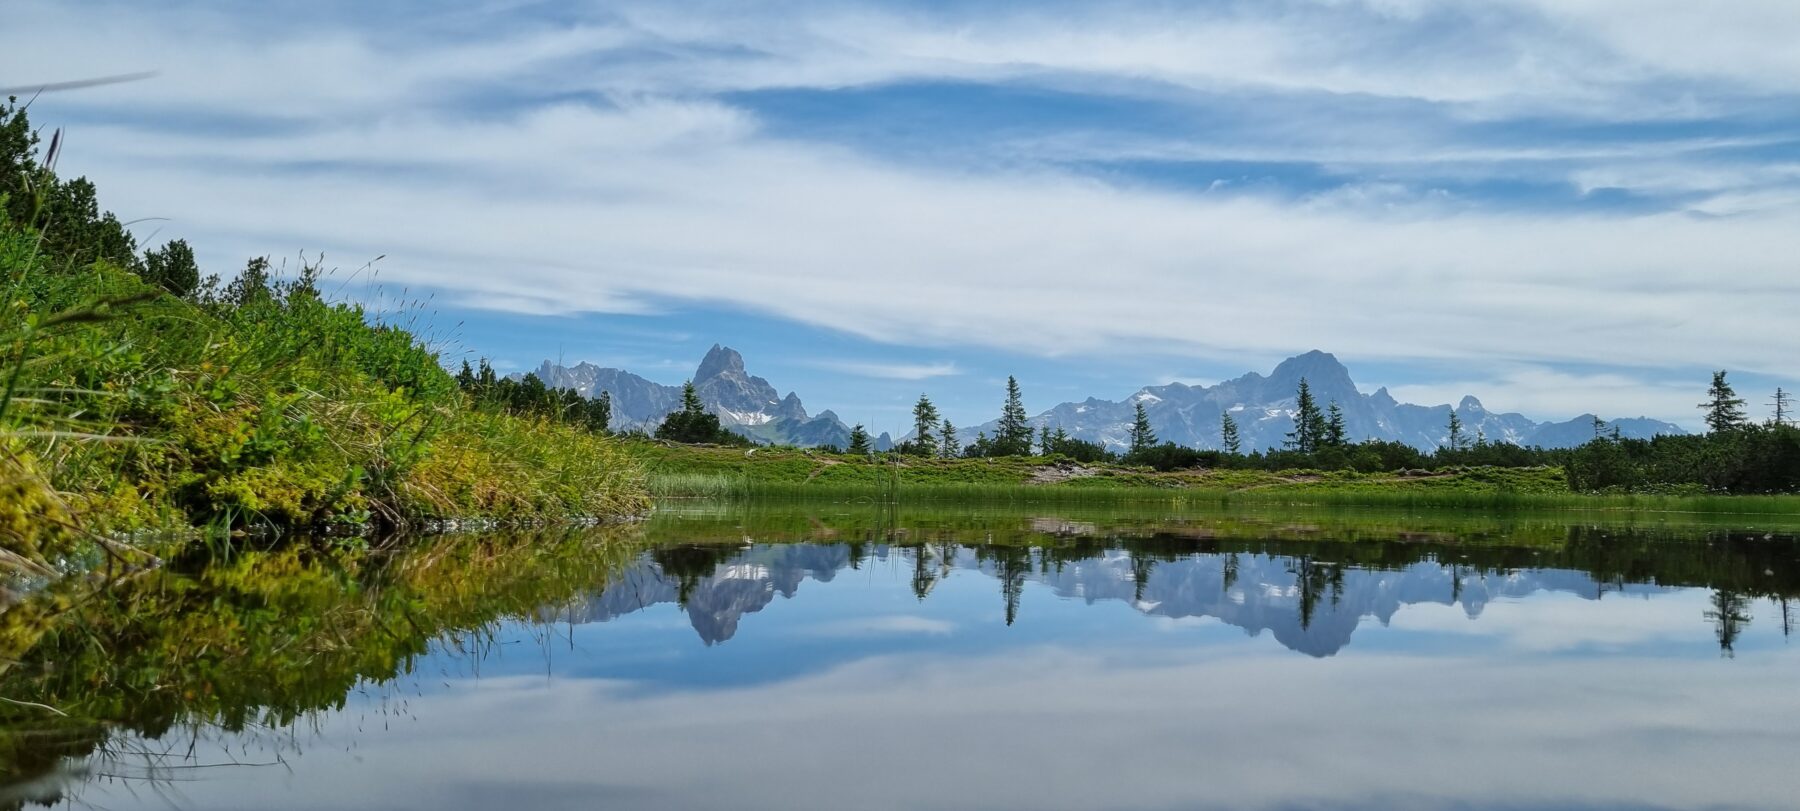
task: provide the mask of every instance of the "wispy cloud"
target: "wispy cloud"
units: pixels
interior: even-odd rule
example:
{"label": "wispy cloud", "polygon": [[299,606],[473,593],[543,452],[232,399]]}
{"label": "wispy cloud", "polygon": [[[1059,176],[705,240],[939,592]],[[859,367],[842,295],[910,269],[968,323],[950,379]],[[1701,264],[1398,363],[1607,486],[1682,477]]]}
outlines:
{"label": "wispy cloud", "polygon": [[892,615],[831,621],[806,627],[803,632],[814,635],[833,637],[864,637],[874,635],[948,635],[956,629],[956,624],[949,621],[913,615]]}
{"label": "wispy cloud", "polygon": [[868,378],[913,381],[961,374],[953,362],[917,363],[893,363],[839,360],[823,360],[808,363],[814,367]]}
{"label": "wispy cloud", "polygon": [[1568,372],[1539,366],[1501,363],[1492,367],[1492,377],[1389,386],[1391,395],[1402,401],[1423,404],[1457,403],[1462,396],[1472,394],[1481,398],[1485,407],[1496,412],[1516,411],[1538,419],[1563,419],[1592,410],[1603,404],[1615,410],[1602,415],[1607,418],[1650,416],[1698,428],[1698,373],[1691,378],[1647,378],[1641,374],[1610,372]]}
{"label": "wispy cloud", "polygon": [[[1788,340],[1800,282],[1788,261],[1800,248],[1800,156],[1776,113],[1800,99],[1800,8],[1786,1],[1748,0],[1719,11],[1661,0],[1283,0],[1174,9],[1164,4],[921,7],[793,3],[610,4],[589,16],[539,17],[528,7],[437,16],[397,34],[389,19],[427,6],[250,14],[199,4],[159,7],[18,0],[0,32],[0,70],[11,83],[157,69],[157,80],[43,97],[33,115],[73,127],[63,167],[98,178],[107,205],[127,217],[169,216],[161,235],[195,239],[210,269],[236,268],[245,254],[322,250],[331,256],[386,256],[384,281],[438,292],[450,305],[520,314],[651,313],[667,302],[720,306],[938,352],[976,347],[1094,362],[1145,352],[1271,357],[1318,345],[1354,358],[1608,365],[1610,378],[1569,382],[1512,372],[1420,386],[1413,396],[1500,387],[1519,410],[1672,413],[1668,369],[1716,365],[1800,378]],[[931,160],[879,140],[954,87],[988,91],[986,129],[926,131]],[[820,367],[878,379],[923,380],[958,375],[955,363],[842,362]],[[864,129],[832,127],[848,96],[915,91]],[[827,112],[785,120],[768,95],[819,93]],[[1519,184],[1567,190],[1562,207],[1540,208]],[[1622,191],[1655,199],[1641,211],[1596,202]],[[1104,106],[1060,118],[1049,97]],[[1257,165],[1305,166],[1304,184]],[[1211,161],[1253,164],[1249,169],[1193,170]]]}

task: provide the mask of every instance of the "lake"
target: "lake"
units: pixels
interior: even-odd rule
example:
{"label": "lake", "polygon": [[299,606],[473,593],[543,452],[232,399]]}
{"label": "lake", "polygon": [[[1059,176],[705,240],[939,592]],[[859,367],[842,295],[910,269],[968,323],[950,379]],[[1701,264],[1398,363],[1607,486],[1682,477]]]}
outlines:
{"label": "lake", "polygon": [[416,540],[394,552],[330,554],[291,546],[188,561],[118,580],[103,596],[43,591],[5,612],[14,663],[4,676],[0,803],[106,808],[271,809],[1800,809],[1800,647],[1791,642],[1800,595],[1800,544],[1793,527],[1663,516],[1530,515],[1489,517],[1343,512],[1184,512],[1144,509],[775,504],[667,507],[641,526]]}

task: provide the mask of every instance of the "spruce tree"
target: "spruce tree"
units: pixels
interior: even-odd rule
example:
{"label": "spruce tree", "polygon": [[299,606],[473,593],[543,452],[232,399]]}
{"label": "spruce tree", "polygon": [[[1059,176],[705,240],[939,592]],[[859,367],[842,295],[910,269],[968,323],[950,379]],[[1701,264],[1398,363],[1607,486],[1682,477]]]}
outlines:
{"label": "spruce tree", "polygon": [[[717,415],[707,410],[701,401],[692,382],[688,381],[684,385],[681,409],[668,415],[657,428],[654,434],[656,438],[674,442],[693,444],[705,443],[718,444],[738,444],[742,440],[722,426]],[[534,377],[527,375],[527,381]]]}
{"label": "spruce tree", "polygon": [[912,410],[915,421],[914,436],[909,446],[909,451],[917,455],[928,456],[934,455],[938,445],[932,434],[940,418],[939,412],[924,393],[922,394]]}
{"label": "spruce tree", "polygon": [[1308,381],[1303,377],[1299,382],[1297,389],[1295,423],[1294,430],[1287,435],[1286,446],[1306,455],[1316,452],[1326,432],[1326,424],[1325,419],[1310,391]]}
{"label": "spruce tree", "polygon": [[1221,447],[1228,453],[1235,455],[1241,455],[1241,445],[1238,427],[1234,418],[1227,412],[1222,412],[1220,423]]}
{"label": "spruce tree", "polygon": [[1713,380],[1708,392],[1709,400],[1698,407],[1707,411],[1705,420],[1711,433],[1724,433],[1741,427],[1744,422],[1744,400],[1737,397],[1735,392],[1726,379],[1727,371],[1721,370],[1713,373]]}
{"label": "spruce tree", "polygon": [[1051,453],[1051,434],[1049,426],[1047,424],[1040,427],[1038,434],[1038,444],[1039,454],[1047,456]]}
{"label": "spruce tree", "polygon": [[612,400],[610,392],[602,390],[598,397],[591,400],[587,410],[586,422],[591,431],[603,433],[609,430],[612,411]]}
{"label": "spruce tree", "polygon": [[1329,447],[1340,448],[1347,444],[1347,437],[1344,416],[1341,408],[1335,400],[1329,407],[1323,444]]}
{"label": "spruce tree", "polygon": [[1460,451],[1462,447],[1462,421],[1453,407],[1449,412],[1448,427],[1448,448],[1452,451]]}
{"label": "spruce tree", "polygon": [[940,456],[947,459],[960,457],[961,449],[957,443],[956,429],[949,420],[945,419],[942,423],[939,435],[940,443]]}
{"label": "spruce tree", "polygon": [[1007,383],[1007,396],[992,445],[992,456],[1029,455],[1032,432],[1022,400],[1022,395],[1015,377],[1009,376]]}
{"label": "spruce tree", "polygon": [[849,442],[846,453],[861,456],[868,456],[872,454],[872,449],[869,434],[861,424],[857,424],[852,427]]}
{"label": "spruce tree", "polygon": [[1129,454],[1136,456],[1154,446],[1157,441],[1149,421],[1143,401],[1139,400],[1135,405],[1134,419],[1129,432]]}
{"label": "spruce tree", "polygon": [[177,239],[165,244],[162,248],[145,252],[143,278],[147,282],[161,286],[176,297],[187,298],[199,287],[200,274],[193,251],[185,240]]}

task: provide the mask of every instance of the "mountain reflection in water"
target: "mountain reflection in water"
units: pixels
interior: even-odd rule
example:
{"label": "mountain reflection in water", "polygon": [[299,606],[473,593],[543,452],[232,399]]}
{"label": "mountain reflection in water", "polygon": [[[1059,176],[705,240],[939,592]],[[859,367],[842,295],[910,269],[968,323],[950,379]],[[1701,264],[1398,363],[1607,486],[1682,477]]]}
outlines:
{"label": "mountain reflection in water", "polygon": [[[710,646],[732,639],[744,618],[769,606],[777,596],[792,600],[807,579],[826,584],[849,568],[896,565],[911,569],[914,594],[924,602],[938,581],[960,571],[994,579],[1008,626],[1018,619],[1024,584],[1042,585],[1057,597],[1087,602],[1118,601],[1147,616],[1173,619],[1210,618],[1257,636],[1266,631],[1286,648],[1317,657],[1333,656],[1347,646],[1365,618],[1387,625],[1407,605],[1458,606],[1473,621],[1491,601],[1553,591],[1587,600],[1661,594],[1674,588],[1712,584],[1687,579],[1710,558],[1725,558],[1748,579],[1740,585],[1721,584],[1713,613],[1722,652],[1730,653],[1755,595],[1769,597],[1783,631],[1790,634],[1795,620],[1788,604],[1797,590],[1793,545],[1742,533],[1693,549],[1651,548],[1653,561],[1626,536],[1576,529],[1562,550],[1518,550],[1408,543],[1402,555],[1372,564],[1349,563],[1310,544],[1248,544],[1174,537],[1109,538],[1103,549],[1089,545],[1033,547],[962,544],[954,541],[901,546],[888,543],[675,545],[652,550],[597,593],[583,595],[543,618],[578,623],[603,622],[662,604],[679,604],[701,641]],[[1754,561],[1718,550],[1720,542],[1774,555],[1767,568],[1752,572]],[[1577,559],[1601,565],[1593,571],[1568,568]]]}
{"label": "mountain reflection in water", "polygon": [[850,508],[827,514],[780,505],[759,513],[664,514],[644,526],[550,536],[462,537],[383,555],[320,555],[290,547],[150,573],[86,598],[80,614],[27,623],[42,606],[32,599],[4,611],[13,664],[0,675],[1,712],[0,807],[30,802],[114,808],[715,808],[1796,808],[1800,799],[1780,786],[1800,748],[1790,601],[1800,595],[1800,543],[1767,530],[1422,519],[923,513],[906,521]]}

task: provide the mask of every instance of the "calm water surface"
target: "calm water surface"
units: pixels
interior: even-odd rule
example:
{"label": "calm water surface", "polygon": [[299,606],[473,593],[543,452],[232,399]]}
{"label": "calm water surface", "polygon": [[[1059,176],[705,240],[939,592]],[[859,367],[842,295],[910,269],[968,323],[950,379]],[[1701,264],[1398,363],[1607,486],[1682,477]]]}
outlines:
{"label": "calm water surface", "polygon": [[771,507],[663,513],[645,527],[553,539],[463,539],[447,550],[346,563],[278,550],[133,581],[109,618],[49,633],[6,678],[4,696],[63,707],[82,722],[14,707],[1,762],[12,802],[118,809],[590,809],[1633,809],[1800,808],[1800,659],[1786,598],[1800,596],[1800,547],[1789,533],[1747,528],[1569,524],[1568,519],[1458,520],[1362,516],[1139,516],[957,511],[875,514],[870,507]]}

